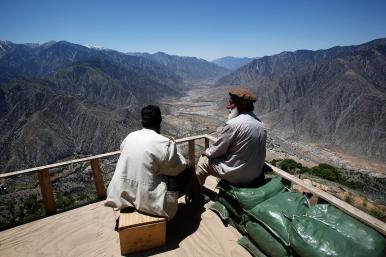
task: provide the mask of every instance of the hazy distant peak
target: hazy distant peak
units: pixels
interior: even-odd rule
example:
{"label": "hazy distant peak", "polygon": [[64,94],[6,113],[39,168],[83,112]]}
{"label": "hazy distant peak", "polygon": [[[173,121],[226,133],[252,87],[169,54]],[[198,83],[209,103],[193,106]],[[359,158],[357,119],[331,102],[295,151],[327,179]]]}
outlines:
{"label": "hazy distant peak", "polygon": [[14,48],[15,44],[10,41],[4,40],[0,40],[0,59],[3,56],[9,51]]}
{"label": "hazy distant peak", "polygon": [[40,44],[38,43],[26,43],[23,45],[25,45],[31,48],[35,48],[40,47]]}
{"label": "hazy distant peak", "polygon": [[40,46],[45,47],[49,47],[57,43],[57,41],[52,40],[47,42],[46,42],[40,45]]}
{"label": "hazy distant peak", "polygon": [[164,52],[159,51],[155,53],[154,52],[153,56],[165,57],[174,58],[189,58],[198,60],[202,60],[204,59],[196,58],[198,57],[186,56],[182,56],[178,55],[168,54]]}
{"label": "hazy distant peak", "polygon": [[89,44],[85,44],[84,46],[91,49],[101,50],[105,50],[106,48],[102,46],[98,45]]}
{"label": "hazy distant peak", "polygon": [[149,56],[152,54],[145,52],[126,52],[126,55],[135,56]]}
{"label": "hazy distant peak", "polygon": [[47,49],[56,48],[65,49],[68,51],[78,51],[86,53],[87,51],[88,53],[93,52],[91,51],[96,49],[90,49],[83,45],[69,42],[64,40],[60,40],[62,41],[50,41],[40,46],[43,48]]}
{"label": "hazy distant peak", "polygon": [[235,70],[244,65],[250,62],[256,58],[242,57],[237,57],[227,56],[211,61],[211,62],[221,67],[231,70]]}
{"label": "hazy distant peak", "polygon": [[0,40],[0,44],[2,45],[6,45],[15,44],[13,42],[6,40]]}
{"label": "hazy distant peak", "polygon": [[217,59],[211,60],[214,61],[223,59],[224,60],[239,59],[254,59],[254,57],[243,57],[229,56],[225,56]]}
{"label": "hazy distant peak", "polygon": [[78,44],[73,43],[63,40],[59,40],[61,41],[53,41],[53,44],[58,45],[80,45]]}
{"label": "hazy distant peak", "polygon": [[156,55],[165,55],[170,56],[170,55],[164,52],[159,51],[153,54]]}

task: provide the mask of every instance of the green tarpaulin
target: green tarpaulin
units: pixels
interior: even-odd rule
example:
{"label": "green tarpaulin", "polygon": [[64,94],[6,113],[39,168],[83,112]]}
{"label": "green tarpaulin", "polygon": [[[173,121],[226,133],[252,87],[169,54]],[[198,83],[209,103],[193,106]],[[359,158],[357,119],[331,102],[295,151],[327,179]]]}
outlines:
{"label": "green tarpaulin", "polygon": [[376,231],[348,215],[331,205],[327,204],[319,205],[311,206],[304,215],[294,217],[289,229],[291,245],[300,256],[308,257],[309,256],[322,257],[326,256],[353,257],[386,257],[386,239]]}
{"label": "green tarpaulin", "polygon": [[254,242],[266,255],[274,257],[280,257],[291,256],[284,245],[271,233],[266,229],[262,226],[256,222],[248,221],[246,224],[246,229],[249,238],[251,238]]}
{"label": "green tarpaulin", "polygon": [[218,184],[219,192],[217,200],[210,208],[216,211],[223,220],[237,228],[244,236],[238,242],[251,252],[252,256],[271,256],[332,257],[386,257],[386,242],[385,237],[366,225],[329,204],[309,206],[307,198],[299,193],[286,191],[279,178],[265,180],[258,188],[242,188],[232,186],[223,181]]}
{"label": "green tarpaulin", "polygon": [[265,184],[257,188],[233,188],[232,192],[235,196],[242,208],[249,210],[266,200],[279,193],[284,191],[284,186],[279,178],[268,179],[270,180]]}
{"label": "green tarpaulin", "polygon": [[302,194],[294,192],[282,192],[263,202],[255,207],[249,212],[251,216],[255,218],[262,223],[273,233],[287,246],[289,245],[289,239],[288,226],[290,221],[287,217],[291,217],[294,215],[299,215],[305,213],[308,205],[306,198]]}
{"label": "green tarpaulin", "polygon": [[250,252],[253,257],[267,257],[267,255],[266,255],[260,251],[260,249],[253,244],[247,237],[243,236],[238,241],[238,243]]}

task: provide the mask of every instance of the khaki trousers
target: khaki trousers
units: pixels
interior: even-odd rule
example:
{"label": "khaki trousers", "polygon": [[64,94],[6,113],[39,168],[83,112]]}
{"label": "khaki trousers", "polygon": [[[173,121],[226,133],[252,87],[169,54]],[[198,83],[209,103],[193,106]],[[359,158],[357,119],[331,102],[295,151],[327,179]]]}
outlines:
{"label": "khaki trousers", "polygon": [[216,169],[215,169],[214,165],[211,164],[208,157],[206,156],[201,156],[198,161],[196,168],[196,174],[199,182],[201,186],[205,183],[206,178],[210,175],[220,178],[220,176]]}

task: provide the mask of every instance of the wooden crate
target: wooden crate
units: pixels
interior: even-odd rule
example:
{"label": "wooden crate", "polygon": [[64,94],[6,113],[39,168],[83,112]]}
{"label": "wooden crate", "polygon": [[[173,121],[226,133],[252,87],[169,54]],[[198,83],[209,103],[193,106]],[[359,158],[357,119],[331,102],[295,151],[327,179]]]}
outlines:
{"label": "wooden crate", "polygon": [[118,228],[120,241],[121,253],[122,255],[126,255],[130,253],[149,249],[164,245],[166,242],[166,218],[152,216],[140,213],[134,211],[134,212],[125,213],[121,212],[119,218],[119,224]]}

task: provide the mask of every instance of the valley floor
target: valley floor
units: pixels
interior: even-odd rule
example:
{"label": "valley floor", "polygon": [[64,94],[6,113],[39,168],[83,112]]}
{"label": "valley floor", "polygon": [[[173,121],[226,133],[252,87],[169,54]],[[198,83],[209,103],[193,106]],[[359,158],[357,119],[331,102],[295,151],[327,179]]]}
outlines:
{"label": "valley floor", "polygon": [[[216,87],[209,83],[203,83],[188,91],[185,96],[180,98],[174,97],[166,98],[162,99],[162,104],[167,107],[167,113],[164,120],[180,128],[179,133],[187,136],[199,133],[207,133],[216,136],[226,120],[228,114],[225,107],[227,103],[228,94],[226,88]],[[268,130],[269,141],[268,148],[268,158],[293,158],[302,163],[312,166],[321,163],[328,163],[337,167],[356,170],[366,173],[370,172],[377,176],[386,178],[386,163],[362,158],[314,144],[296,141],[292,141],[273,131]]]}

